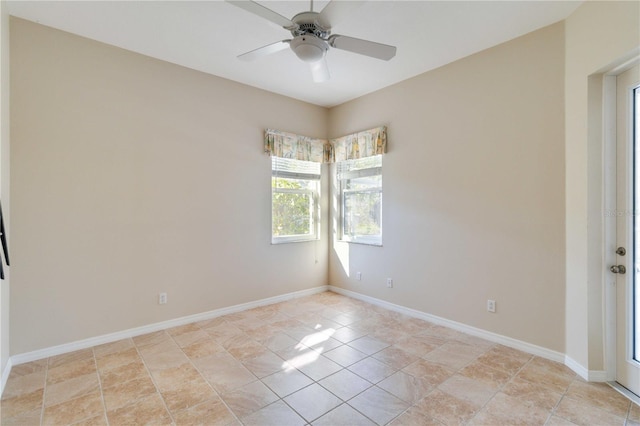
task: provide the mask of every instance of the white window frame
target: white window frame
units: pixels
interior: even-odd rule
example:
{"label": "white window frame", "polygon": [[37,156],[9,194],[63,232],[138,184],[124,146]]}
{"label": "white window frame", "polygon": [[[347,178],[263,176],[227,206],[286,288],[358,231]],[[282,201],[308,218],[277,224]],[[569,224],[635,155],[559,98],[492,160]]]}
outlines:
{"label": "white window frame", "polygon": [[[351,179],[363,177],[382,175],[382,165],[374,167],[349,171],[340,171],[340,164],[336,170],[338,183],[340,194],[339,200],[340,206],[340,219],[339,224],[340,240],[345,242],[368,245],[382,246],[382,202],[383,198],[382,183],[380,187],[355,190],[346,188],[346,182]],[[369,235],[349,235],[345,233],[347,216],[346,207],[346,195],[356,193],[380,193],[380,235],[373,236]],[[355,160],[346,160],[350,162]]]}
{"label": "white window frame", "polygon": [[[276,244],[311,241],[315,241],[320,239],[320,198],[321,176],[321,166],[317,174],[291,171],[279,170],[276,165],[278,161],[293,161],[285,158],[272,157],[272,172],[271,177],[272,181],[271,212],[271,223],[272,227],[271,238],[271,243]],[[290,193],[304,195],[308,196],[310,201],[310,233],[306,234],[284,235],[285,236],[274,235],[273,230],[273,201],[275,193]],[[306,180],[314,183],[316,189],[306,189],[274,188],[273,181],[274,178]],[[296,162],[301,160],[292,160]]]}

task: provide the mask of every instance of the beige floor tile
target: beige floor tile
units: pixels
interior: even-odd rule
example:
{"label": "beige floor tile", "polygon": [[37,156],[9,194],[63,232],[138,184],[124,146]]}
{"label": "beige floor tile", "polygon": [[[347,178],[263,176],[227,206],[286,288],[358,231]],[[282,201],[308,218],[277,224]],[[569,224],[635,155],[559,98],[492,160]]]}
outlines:
{"label": "beige floor tile", "polygon": [[332,338],[333,338],[343,343],[348,343],[358,339],[366,335],[366,332],[360,331],[355,330],[349,327],[342,327],[332,334]]}
{"label": "beige floor tile", "polygon": [[48,359],[43,359],[21,364],[12,366],[10,376],[12,379],[19,376],[29,375],[46,369],[48,364]]}
{"label": "beige floor tile", "polygon": [[420,400],[434,388],[428,381],[400,371],[398,371],[377,384],[377,386],[381,388],[410,404],[413,404]]}
{"label": "beige floor tile", "polygon": [[402,371],[411,375],[422,378],[433,386],[437,386],[453,375],[455,371],[437,363],[428,361],[423,359],[420,359],[415,362],[405,367]]}
{"label": "beige floor tile", "polygon": [[438,386],[439,390],[447,393],[453,396],[469,403],[479,408],[486,404],[495,394],[497,390],[483,382],[460,375],[454,375]]}
{"label": "beige floor tile", "polygon": [[58,383],[81,376],[94,373],[97,371],[95,361],[93,357],[85,359],[79,361],[66,363],[53,368],[49,368],[47,372],[47,385]]}
{"label": "beige floor tile", "polygon": [[308,363],[300,363],[296,368],[309,377],[315,381],[318,381],[324,378],[341,370],[343,368],[338,364],[321,355],[314,360]]}
{"label": "beige floor tile", "polygon": [[184,382],[188,382],[193,381],[202,377],[196,368],[190,363],[186,363],[176,367],[154,371],[152,374],[153,379],[159,391],[161,392],[178,388]]}
{"label": "beige floor tile", "polygon": [[107,411],[107,417],[110,425],[170,425],[172,421],[158,393],[156,393],[134,402],[130,404],[115,410],[111,410]]}
{"label": "beige floor tile", "polygon": [[529,382],[525,380],[515,377],[502,390],[502,392],[523,402],[549,410],[553,409],[558,403],[562,397],[562,394],[554,391],[542,385]]}
{"label": "beige floor tile", "polygon": [[442,365],[447,368],[455,371],[469,364],[475,360],[479,356],[472,352],[463,350],[461,351],[457,344],[452,344],[448,342],[430,352],[422,358],[428,361]]}
{"label": "beige floor tile", "polygon": [[376,424],[372,421],[347,404],[343,404],[322,416],[311,424],[314,426],[375,426]]}
{"label": "beige floor tile", "polygon": [[106,413],[87,419],[81,420],[78,422],[72,424],[74,425],[71,426],[106,426],[108,425],[106,417]]}
{"label": "beige floor tile", "polygon": [[416,361],[420,358],[400,349],[392,346],[382,350],[372,355],[372,357],[388,365],[397,370],[399,370]]}
{"label": "beige floor tile", "polygon": [[180,411],[174,414],[175,422],[177,426],[227,426],[233,424],[236,418],[218,396],[208,401],[202,403],[187,410]]}
{"label": "beige floor tile", "polygon": [[348,369],[363,378],[374,384],[375,384],[398,371],[396,369],[374,358],[370,357],[362,360],[348,367]]}
{"label": "beige floor tile", "polygon": [[519,360],[523,364],[531,360],[533,357],[532,355],[522,351],[502,345],[498,344],[491,348],[489,352],[490,354],[503,355]]}
{"label": "beige floor tile", "polygon": [[512,357],[498,351],[491,350],[481,355],[477,359],[477,361],[495,369],[500,370],[511,376],[518,372],[527,362],[521,358]]}
{"label": "beige floor tile", "polygon": [[242,361],[257,357],[269,351],[269,350],[254,340],[245,335],[240,339],[233,339],[226,348],[229,354]]}
{"label": "beige floor tile", "polygon": [[453,425],[464,424],[474,417],[478,410],[476,406],[468,402],[436,389],[416,404],[415,408],[429,418],[432,418],[446,425]]}
{"label": "beige floor tile", "polygon": [[171,339],[169,335],[163,330],[158,331],[138,336],[133,337],[132,339],[134,343],[138,348],[142,348],[146,346],[153,345],[166,341]]}
{"label": "beige floor tile", "polygon": [[373,386],[348,402],[348,404],[376,423],[381,425],[386,424],[409,408],[409,404],[390,394],[384,390],[377,387]]}
{"label": "beige floor tile", "polygon": [[183,348],[199,342],[208,341],[212,340],[210,336],[205,332],[199,329],[195,329],[197,330],[187,332],[180,334],[172,336],[174,340],[178,345],[179,347]]}
{"label": "beige floor tile", "polygon": [[637,422],[640,422],[640,405],[633,403],[632,403],[629,411],[628,418],[629,420]]}
{"label": "beige floor tile", "polygon": [[116,367],[100,372],[101,387],[105,388],[108,387],[131,380],[147,377],[148,373],[146,368],[141,360],[128,364],[120,365]]}
{"label": "beige floor tile", "polygon": [[129,404],[135,401],[156,393],[157,391],[155,386],[149,377],[144,377],[138,379],[132,380],[103,389],[103,395],[105,404],[107,410],[112,411]]}
{"label": "beige floor tile", "polygon": [[140,355],[135,347],[130,347],[121,351],[119,351],[106,353],[96,358],[97,367],[100,371],[104,371],[112,369],[122,365],[141,361]]}
{"label": "beige floor tile", "polygon": [[109,354],[118,352],[122,352],[135,346],[134,345],[133,340],[129,338],[113,342],[100,345],[93,347],[95,359],[98,359]]}
{"label": "beige floor tile", "polygon": [[3,399],[0,402],[0,413],[2,419],[7,418],[19,417],[23,414],[36,410],[41,410],[43,402],[44,388],[42,388],[31,392],[8,398],[3,395]]}
{"label": "beige floor tile", "polygon": [[45,387],[46,369],[41,370],[36,371],[23,375],[15,375],[11,374],[5,386],[2,396],[3,400],[17,396],[30,394]]}
{"label": "beige floor tile", "polygon": [[336,407],[343,402],[339,398],[317,384],[312,384],[284,398],[284,401],[306,420],[310,423]]}
{"label": "beige floor tile", "polygon": [[307,422],[285,403],[281,400],[279,400],[241,419],[242,423],[246,426],[303,426],[307,424]]}
{"label": "beige floor tile", "polygon": [[220,345],[211,339],[199,341],[192,344],[188,346],[182,348],[183,352],[192,360],[209,356],[218,353],[225,352],[225,349]]}
{"label": "beige floor tile", "polygon": [[[135,337],[12,367],[0,406],[0,423],[6,425],[72,424],[76,425],[167,424],[239,426],[243,425],[278,426],[312,424],[327,425],[389,424],[418,426],[450,424],[544,424],[548,426],[584,424],[622,424],[628,415],[626,426],[640,426],[640,408],[605,385],[585,382],[563,364],[530,355],[514,349],[333,293],[323,293]],[[306,414],[306,421],[287,402]]]}
{"label": "beige floor tile", "polygon": [[89,348],[55,356],[49,358],[48,363],[49,368],[53,368],[62,365],[66,363],[80,361],[91,358],[93,358],[93,349]]}
{"label": "beige floor tile", "polygon": [[213,399],[216,395],[215,391],[203,378],[199,377],[190,381],[182,381],[178,383],[170,389],[161,391],[161,395],[171,413],[182,410],[188,409],[201,403]]}
{"label": "beige floor tile", "polygon": [[275,373],[281,371],[291,368],[291,366],[278,356],[270,351],[266,351],[257,357],[246,360],[242,363],[245,367],[259,378],[265,377]]}
{"label": "beige floor tile", "polygon": [[569,387],[565,395],[565,397],[582,401],[595,407],[600,408],[613,414],[620,417],[626,417],[630,407],[631,401],[619,393],[606,383],[588,383],[581,380],[574,380]]}
{"label": "beige floor tile", "polygon": [[545,426],[575,426],[575,423],[573,423],[567,420],[562,418],[555,415],[552,415],[545,424]]}
{"label": "beige floor tile", "polygon": [[322,386],[344,401],[348,400],[372,386],[370,382],[345,369],[329,376],[318,382]]}
{"label": "beige floor tile", "polygon": [[478,414],[473,420],[473,424],[484,425],[490,424],[495,425],[530,425],[534,426],[544,424],[550,415],[549,411],[535,406],[526,404],[515,398],[499,392]]}
{"label": "beige floor tile", "polygon": [[322,354],[326,357],[344,367],[351,365],[367,357],[367,355],[347,345],[343,345]]}
{"label": "beige floor tile", "polygon": [[406,411],[402,414],[394,419],[388,426],[440,426],[443,424],[436,420],[425,415],[422,411],[415,407],[411,407]]}
{"label": "beige floor tile", "polygon": [[104,413],[104,407],[100,392],[96,391],[55,405],[49,406],[44,409],[42,425],[51,425],[72,424],[81,420],[91,418]]}
{"label": "beige floor tile", "polygon": [[261,379],[269,388],[279,396],[283,398],[313,383],[311,379],[296,369],[292,369],[280,372],[279,372]]}
{"label": "beige floor tile", "polygon": [[218,369],[202,372],[203,376],[213,387],[218,393],[222,394],[230,392],[258,379],[254,375],[241,364],[237,365],[224,369]]}
{"label": "beige floor tile", "polygon": [[97,372],[77,377],[58,383],[49,385],[46,387],[45,398],[45,406],[50,406],[59,404],[68,400],[74,399],[80,396],[91,393],[99,390],[99,382]]}
{"label": "beige floor tile", "polygon": [[260,381],[256,381],[240,388],[230,393],[222,395],[223,400],[236,416],[241,417],[247,416],[263,408],[279,399],[279,397]]}
{"label": "beige floor tile", "polygon": [[517,377],[533,383],[541,385],[555,392],[564,393],[572,382],[575,376],[576,375],[570,376],[563,372],[559,372],[557,368],[548,368],[548,367],[534,362],[540,358],[536,358],[524,366],[520,372],[515,376]]}
{"label": "beige floor tile", "polygon": [[5,413],[0,413],[0,423],[4,426],[24,426],[41,425],[42,408],[37,409],[21,413],[13,417],[6,417]]}
{"label": "beige floor tile", "polygon": [[277,351],[294,346],[298,343],[298,342],[286,334],[282,332],[277,332],[262,341],[262,345],[273,351]]}
{"label": "beige floor tile", "polygon": [[497,390],[509,381],[511,377],[511,375],[501,370],[494,369],[479,361],[475,361],[460,370],[458,374],[469,378],[478,380],[483,382]]}
{"label": "beige floor tile", "polygon": [[149,354],[143,354],[144,363],[150,371],[160,370],[179,366],[189,361],[189,359],[180,349],[176,348],[160,352],[156,352]]}
{"label": "beige floor tile", "polygon": [[409,337],[399,341],[394,344],[394,346],[407,352],[418,357],[422,357],[438,347],[440,345],[429,344],[420,339],[413,337]]}
{"label": "beige floor tile", "polygon": [[591,425],[607,425],[612,426],[625,424],[625,419],[614,415],[608,412],[595,407],[584,402],[564,397],[560,402],[558,406],[554,411],[555,415],[574,423],[578,425],[590,426]]}
{"label": "beige floor tile", "polygon": [[186,334],[200,331],[200,327],[199,327],[194,323],[189,323],[184,325],[173,327],[166,330],[167,333],[175,339],[175,337]]}

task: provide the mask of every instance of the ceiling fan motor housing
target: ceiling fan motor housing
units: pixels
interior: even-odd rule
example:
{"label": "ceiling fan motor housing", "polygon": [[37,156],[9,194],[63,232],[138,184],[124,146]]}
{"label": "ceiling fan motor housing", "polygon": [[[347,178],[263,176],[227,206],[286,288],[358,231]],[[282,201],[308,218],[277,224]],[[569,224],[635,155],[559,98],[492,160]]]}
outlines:
{"label": "ceiling fan motor housing", "polygon": [[327,42],[313,35],[302,35],[294,38],[290,43],[290,47],[301,60],[307,62],[316,62],[322,59],[326,53],[329,47]]}
{"label": "ceiling fan motor housing", "polygon": [[329,46],[326,40],[330,33],[330,29],[326,29],[319,25],[318,20],[319,13],[315,12],[304,12],[296,15],[292,20],[296,25],[291,31],[294,38],[290,43],[290,47],[299,58],[306,62],[316,62],[322,59],[328,50]]}

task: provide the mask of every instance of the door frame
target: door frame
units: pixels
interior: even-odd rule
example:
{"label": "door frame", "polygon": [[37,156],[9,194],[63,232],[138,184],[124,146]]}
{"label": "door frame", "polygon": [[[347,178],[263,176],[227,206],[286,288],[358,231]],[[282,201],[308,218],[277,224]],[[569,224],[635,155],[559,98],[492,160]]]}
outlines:
{"label": "door frame", "polygon": [[[640,54],[635,56],[603,73],[602,74],[602,120],[603,196],[603,219],[602,272],[604,312],[604,356],[605,380],[634,400],[639,400],[633,394],[627,395],[628,391],[616,383],[616,357],[617,349],[616,326],[616,277],[609,272],[609,266],[615,264],[617,260],[615,252],[617,247],[616,240],[617,207],[616,203],[617,157],[616,103],[617,99],[617,76],[640,63]],[[631,271],[635,268],[631,265],[628,269]],[[625,216],[626,212],[620,212]]]}

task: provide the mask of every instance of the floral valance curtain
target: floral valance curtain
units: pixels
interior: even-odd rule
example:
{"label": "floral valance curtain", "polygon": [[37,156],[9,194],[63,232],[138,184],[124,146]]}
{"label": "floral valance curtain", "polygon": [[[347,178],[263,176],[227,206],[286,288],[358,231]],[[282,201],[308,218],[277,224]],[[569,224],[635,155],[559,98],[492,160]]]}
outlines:
{"label": "floral valance curtain", "polygon": [[385,126],[384,126],[356,133],[335,139],[330,141],[333,150],[332,161],[339,162],[354,159],[359,159],[386,153],[387,135]]}
{"label": "floral valance curtain", "polygon": [[329,141],[302,136],[271,129],[265,130],[264,149],[268,155],[284,158],[324,163],[337,162],[368,157],[386,153],[387,135],[385,125],[372,129],[359,132]]}
{"label": "floral valance curtain", "polygon": [[327,162],[330,154],[329,144],[327,140],[317,139],[312,138],[279,131],[271,129],[265,130],[264,147],[265,152],[271,156],[305,161],[318,162],[320,163]]}

